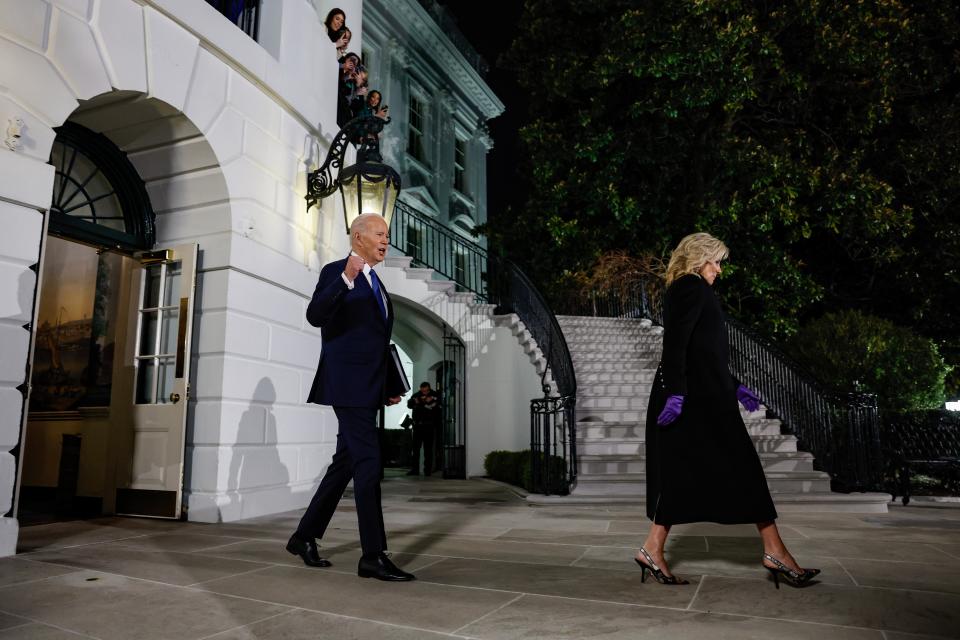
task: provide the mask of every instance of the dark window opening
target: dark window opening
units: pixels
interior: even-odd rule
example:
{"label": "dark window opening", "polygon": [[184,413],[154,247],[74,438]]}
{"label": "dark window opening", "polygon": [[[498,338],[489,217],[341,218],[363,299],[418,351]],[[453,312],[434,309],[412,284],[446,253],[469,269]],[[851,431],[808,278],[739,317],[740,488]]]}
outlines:
{"label": "dark window opening", "polygon": [[425,162],[425,157],[423,139],[424,122],[423,111],[423,104],[417,96],[411,95],[409,100],[408,119],[408,140],[407,151],[412,157],[421,162]]}
{"label": "dark window opening", "polygon": [[57,135],[51,150],[50,163],[56,169],[50,212],[50,233],[92,244],[128,251],[148,249],[153,247],[155,235],[155,217],[143,181],[124,153],[104,136],[69,121],[57,129]]}
{"label": "dark window opening", "polygon": [[465,174],[466,176],[466,141],[456,137],[454,151],[454,188],[462,194],[467,194]]}
{"label": "dark window opening", "polygon": [[206,1],[225,17],[237,26],[254,40],[258,40],[261,0],[208,0]]}

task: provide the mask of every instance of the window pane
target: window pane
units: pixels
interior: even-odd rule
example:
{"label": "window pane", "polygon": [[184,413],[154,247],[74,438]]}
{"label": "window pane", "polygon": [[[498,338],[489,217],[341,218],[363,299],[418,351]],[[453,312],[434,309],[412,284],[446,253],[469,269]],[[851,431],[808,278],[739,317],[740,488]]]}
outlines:
{"label": "window pane", "polygon": [[147,355],[155,355],[158,326],[158,311],[141,312],[141,337],[138,355],[142,356]]}
{"label": "window pane", "polygon": [[136,394],[135,402],[138,404],[154,404],[153,393],[155,386],[154,379],[156,368],[154,359],[138,360],[137,367]]}
{"label": "window pane", "polygon": [[161,265],[155,265],[145,268],[145,280],[143,302],[142,308],[154,308],[159,306],[160,282]]}
{"label": "window pane", "polygon": [[159,354],[176,354],[176,343],[178,335],[178,331],[179,309],[169,309],[162,311],[161,341]]}
{"label": "window pane", "polygon": [[181,286],[180,286],[182,275],[182,265],[181,261],[176,261],[167,265],[166,274],[166,282],[164,290],[164,299],[163,306],[175,306],[179,304]]}
{"label": "window pane", "polygon": [[165,358],[160,360],[159,378],[158,381],[159,385],[157,395],[157,404],[166,404],[171,403],[170,394],[174,391],[175,379],[175,358]]}

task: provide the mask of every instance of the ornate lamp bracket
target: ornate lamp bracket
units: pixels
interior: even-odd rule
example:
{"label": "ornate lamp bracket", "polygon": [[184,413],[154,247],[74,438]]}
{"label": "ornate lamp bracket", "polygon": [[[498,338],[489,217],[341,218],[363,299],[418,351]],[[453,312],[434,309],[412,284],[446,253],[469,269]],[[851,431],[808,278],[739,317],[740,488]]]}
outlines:
{"label": "ornate lamp bracket", "polygon": [[347,122],[334,138],[323,164],[316,170],[307,174],[307,193],[305,198],[308,209],[335,192],[340,186],[339,174],[343,167],[348,144],[354,144],[357,148],[357,163],[370,162],[382,162],[379,144],[379,133],[390,120],[371,115],[369,116],[359,116]]}

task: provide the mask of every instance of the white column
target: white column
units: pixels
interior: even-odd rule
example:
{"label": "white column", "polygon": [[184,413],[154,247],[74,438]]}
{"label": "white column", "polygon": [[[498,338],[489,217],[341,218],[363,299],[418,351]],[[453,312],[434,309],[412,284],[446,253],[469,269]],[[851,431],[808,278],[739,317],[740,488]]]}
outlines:
{"label": "white column", "polygon": [[3,356],[0,360],[0,517],[0,556],[15,554],[18,532],[17,518],[1,515],[10,512],[15,487],[17,463],[10,451],[20,442],[25,398],[21,390],[27,379],[35,294],[37,284],[36,271],[43,231],[43,213],[50,203],[54,170],[52,166],[14,151],[2,149],[0,153],[0,174],[5,178],[0,184],[0,223],[5,231],[0,236],[0,352]]}

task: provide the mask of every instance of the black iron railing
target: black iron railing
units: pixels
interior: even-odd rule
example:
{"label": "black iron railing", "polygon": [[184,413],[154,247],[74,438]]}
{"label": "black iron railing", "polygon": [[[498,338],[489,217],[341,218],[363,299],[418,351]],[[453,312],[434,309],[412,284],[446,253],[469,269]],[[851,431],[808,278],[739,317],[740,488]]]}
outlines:
{"label": "black iron railing", "polygon": [[207,3],[214,7],[221,14],[236,25],[254,40],[258,42],[261,0],[207,0]]}
{"label": "black iron railing", "polygon": [[[576,400],[576,378],[569,349],[555,316],[542,294],[521,269],[510,260],[490,254],[487,250],[403,203],[397,202],[390,228],[390,244],[412,258],[414,266],[427,267],[455,283],[459,291],[472,293],[477,301],[495,304],[499,313],[516,313],[543,353],[546,362],[541,381],[548,392],[547,375],[552,376],[558,396],[532,400],[530,422],[544,425],[536,439],[531,435],[532,477],[550,479],[550,455],[562,457],[567,468],[565,482],[568,486],[576,477],[575,423],[573,410]],[[540,484],[552,492],[558,492],[557,486]]]}
{"label": "black iron railing", "polygon": [[390,232],[390,244],[413,259],[414,266],[427,267],[455,283],[459,291],[473,292],[481,303],[490,301],[487,283],[488,255],[484,248],[460,235],[426,215],[401,202],[396,202]]}
{"label": "black iron railing", "polygon": [[844,491],[882,490],[884,461],[880,443],[880,423],[877,399],[873,394],[830,391],[818,383],[796,363],[765,338],[736,320],[727,318],[731,372],[744,384],[757,392],[767,407],[774,412],[797,438],[799,447],[814,454],[816,466],[830,475],[834,489]]}
{"label": "black iron railing", "polygon": [[[761,396],[764,403],[798,439],[800,448],[813,453],[817,467],[830,475],[834,489],[845,491],[882,490],[884,459],[880,444],[880,422],[876,396],[870,394],[835,392],[823,387],[797,363],[787,356],[770,341],[733,318],[727,318],[731,373]],[[650,277],[620,290],[599,292],[566,299],[561,306],[563,314],[605,317],[646,318],[662,326],[663,282]]]}
{"label": "black iron railing", "polygon": [[883,412],[883,449],[888,462],[885,470],[887,485],[894,498],[901,497],[904,505],[909,503],[913,488],[913,479],[919,475],[938,482],[942,491],[951,495],[960,495],[960,413],[944,410],[920,410],[907,412]]}
{"label": "black iron railing", "polygon": [[651,279],[627,285],[615,290],[601,291],[592,291],[588,293],[569,296],[558,303],[559,311],[562,315],[621,318],[646,318],[662,326],[662,283]]}
{"label": "black iron railing", "polygon": [[577,476],[577,462],[575,416],[575,395],[557,397],[547,397],[531,400],[531,467],[530,488],[535,493],[566,495]]}

